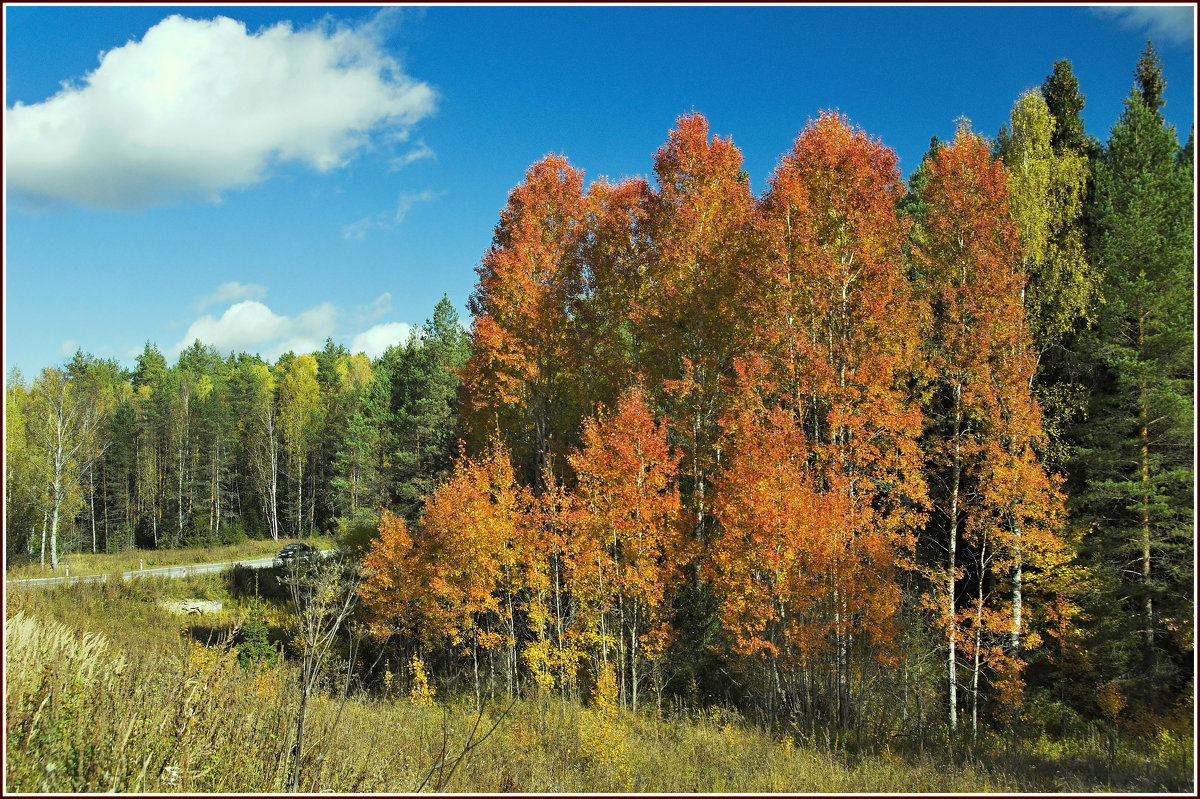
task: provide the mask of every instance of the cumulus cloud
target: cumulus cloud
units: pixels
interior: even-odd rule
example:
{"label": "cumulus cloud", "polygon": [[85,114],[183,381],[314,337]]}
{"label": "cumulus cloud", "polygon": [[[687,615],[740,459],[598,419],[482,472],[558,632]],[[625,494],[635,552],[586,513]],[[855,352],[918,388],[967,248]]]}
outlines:
{"label": "cumulus cloud", "polygon": [[408,129],[435,110],[435,91],[427,84],[406,75],[384,48],[376,24],[352,28],[330,24],[296,31],[287,22],[250,34],[243,23],[226,17],[199,21],[174,14],[153,27],[140,39],[102,54],[99,66],[76,86],[68,85],[47,101],[4,109],[8,189],[31,204],[69,203],[108,209],[135,209],[185,199],[218,200],[222,191],[263,181],[273,164],[293,161],[324,172],[344,164],[376,134],[394,141],[406,139]]}
{"label": "cumulus cloud", "polygon": [[407,342],[414,329],[409,324],[401,322],[388,322],[376,325],[353,338],[349,348],[352,353],[364,352],[371,359],[378,358],[390,345],[401,345]]}
{"label": "cumulus cloud", "polygon": [[1153,40],[1161,44],[1176,45],[1192,44],[1194,37],[1194,7],[1190,5],[1171,5],[1169,6],[1113,6],[1091,7],[1092,14],[1102,17],[1117,20],[1124,29],[1144,31]]}
{"label": "cumulus cloud", "polygon": [[273,358],[286,351],[307,352],[322,349],[326,338],[333,334],[337,315],[336,308],[328,302],[305,311],[293,318],[276,314],[266,305],[255,300],[246,300],[233,304],[218,318],[207,314],[192,322],[184,336],[171,351],[173,357],[198,339],[204,344],[213,346],[221,353],[246,351]]}
{"label": "cumulus cloud", "polygon": [[[392,311],[391,292],[384,292],[371,301],[345,312],[329,302],[322,303],[292,316],[279,314],[257,299],[241,299],[244,294],[266,295],[266,287],[232,282],[223,284],[213,293],[203,298],[202,302],[213,304],[213,298],[223,296],[225,302],[236,299],[220,315],[203,314],[191,322],[182,338],[165,354],[172,359],[197,340],[223,354],[234,352],[256,353],[272,361],[288,351],[300,354],[323,350],[328,337],[340,342],[349,339],[351,352],[365,352],[371,359],[380,356],[388,346],[407,343],[415,328],[408,323],[393,321],[371,324]],[[74,342],[64,342],[64,354],[74,353]],[[140,348],[129,357],[140,354]]]}

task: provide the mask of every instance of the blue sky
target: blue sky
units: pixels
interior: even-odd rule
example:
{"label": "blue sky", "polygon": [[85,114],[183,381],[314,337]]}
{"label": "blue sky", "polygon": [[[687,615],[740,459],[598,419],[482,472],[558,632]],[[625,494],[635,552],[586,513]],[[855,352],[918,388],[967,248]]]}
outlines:
{"label": "blue sky", "polygon": [[326,337],[374,356],[424,321],[445,292],[469,324],[466,302],[501,208],[528,166],[547,153],[563,153],[591,179],[651,175],[654,155],[678,116],[696,110],[740,147],[756,193],[806,122],[823,109],[837,109],[896,151],[907,178],[935,136],[952,138],[957,117],[968,116],[977,131],[994,136],[1020,93],[1041,83],[1057,58],[1069,58],[1087,101],[1083,114],[1089,132],[1103,140],[1121,112],[1140,50],[1153,37],[1167,77],[1165,116],[1184,140],[1194,123],[1195,23],[1191,6],[1090,9],[1081,6],[447,7],[128,6],[60,7],[5,6],[5,370],[17,365],[29,380],[44,366],[62,364],[77,348],[130,365],[149,340],[172,360],[196,336],[224,351],[255,351],[268,358],[322,347]]}

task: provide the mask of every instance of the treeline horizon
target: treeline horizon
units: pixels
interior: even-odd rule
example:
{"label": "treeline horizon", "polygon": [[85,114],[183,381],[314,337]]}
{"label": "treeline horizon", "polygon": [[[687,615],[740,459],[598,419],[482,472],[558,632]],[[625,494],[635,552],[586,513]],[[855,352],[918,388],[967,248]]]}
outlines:
{"label": "treeline horizon", "polygon": [[269,362],[194,344],[172,365],[149,343],[131,372],[80,352],[64,369],[45,369],[30,387],[10,377],[7,393],[6,554],[57,560],[60,540],[89,551],[181,546],[335,531],[364,548],[363,618],[396,661],[481,692],[534,690],[638,706],[723,700],[755,711],[763,721],[877,738],[911,726],[1003,730],[1031,723],[1066,731],[1087,718],[1147,731],[1189,715],[1193,688],[1194,131],[1184,147],[1160,115],[1166,81],[1148,43],[1123,113],[1103,145],[1084,134],[1080,89],[1066,60],[1014,103],[1008,124],[989,142],[962,121],[953,142],[938,141],[905,183],[894,152],[838,114],[823,112],[802,130],[759,197],[752,194],[739,150],[696,113],[681,116],[654,158],[655,187],[643,179],[591,182],[562,155],[542,158],[511,193],[477,273],[469,335],[444,297],[421,332],[373,361],[338,345]]}

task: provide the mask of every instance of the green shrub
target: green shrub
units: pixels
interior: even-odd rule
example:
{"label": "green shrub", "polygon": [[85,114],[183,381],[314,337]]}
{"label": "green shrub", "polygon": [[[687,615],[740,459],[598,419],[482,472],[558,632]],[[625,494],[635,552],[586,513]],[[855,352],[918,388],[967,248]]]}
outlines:
{"label": "green shrub", "polygon": [[238,522],[226,525],[222,527],[219,533],[220,543],[226,545],[238,545],[244,543],[249,540],[249,536],[243,523],[239,520]]}
{"label": "green shrub", "polygon": [[336,530],[335,537],[339,546],[352,552],[357,553],[360,549],[364,551],[368,549],[371,543],[377,535],[379,522],[379,515],[370,509],[359,508],[351,518],[340,517],[336,519]]}
{"label": "green shrub", "polygon": [[1022,710],[1021,717],[1022,721],[1033,726],[1038,731],[1053,738],[1062,738],[1083,735],[1087,725],[1075,710],[1067,704],[1056,699],[1047,691],[1043,689],[1033,692]]}
{"label": "green shrub", "polygon": [[237,656],[239,664],[244,668],[251,668],[260,665],[274,666],[277,658],[277,652],[269,638],[269,627],[257,618],[249,618],[242,624],[239,642],[237,644]]}

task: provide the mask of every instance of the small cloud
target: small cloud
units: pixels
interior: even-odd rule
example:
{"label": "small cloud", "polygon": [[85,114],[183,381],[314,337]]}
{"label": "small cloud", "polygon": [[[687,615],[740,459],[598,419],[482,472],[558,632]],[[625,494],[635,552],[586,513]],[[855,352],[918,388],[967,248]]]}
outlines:
{"label": "small cloud", "polygon": [[389,313],[392,307],[392,295],[388,292],[384,292],[369,304],[357,306],[347,317],[346,324],[353,328],[360,328],[368,325]]}
{"label": "small cloud", "polygon": [[350,240],[355,240],[360,241],[364,239],[368,231],[373,227],[377,226],[377,222],[372,217],[366,217],[353,223],[343,226],[341,230],[343,238]]}
{"label": "small cloud", "polygon": [[378,316],[388,312],[391,308],[392,296],[389,292],[384,292],[372,302],[369,307],[369,311],[372,316]]}
{"label": "small cloud", "polygon": [[406,192],[399,195],[394,213],[389,216],[385,213],[365,217],[355,222],[343,226],[341,230],[344,239],[359,241],[364,240],[368,232],[375,229],[390,230],[404,221],[407,214],[417,203],[432,201],[445,193],[428,190],[420,192]]}
{"label": "small cloud", "polygon": [[1124,29],[1143,31],[1153,40],[1160,44],[1175,45],[1190,45],[1194,39],[1194,5],[1178,5],[1140,6],[1107,6],[1091,7],[1090,11],[1096,16],[1117,21]]}
{"label": "small cloud", "polygon": [[410,209],[419,202],[427,202],[436,198],[441,195],[430,190],[426,190],[419,193],[402,193],[398,199],[397,208],[394,218],[395,225],[401,223]]}
{"label": "small cloud", "polygon": [[267,292],[265,287],[254,284],[245,284],[235,281],[221,284],[214,293],[201,298],[197,304],[197,310],[202,310],[213,305],[249,299],[257,300],[265,297]]}
{"label": "small cloud", "polygon": [[408,341],[413,331],[412,325],[401,322],[388,322],[373,326],[366,331],[355,336],[350,345],[350,352],[355,353],[363,352],[371,359],[379,358],[389,346],[403,344]]}
{"label": "small cloud", "polygon": [[410,164],[421,160],[430,159],[436,160],[436,154],[423,140],[419,140],[416,144],[414,148],[404,155],[394,159],[390,162],[393,170],[398,170]]}
{"label": "small cloud", "polygon": [[62,342],[60,350],[60,354],[67,356],[73,356],[75,352],[79,349],[77,342],[73,339],[67,339]]}

